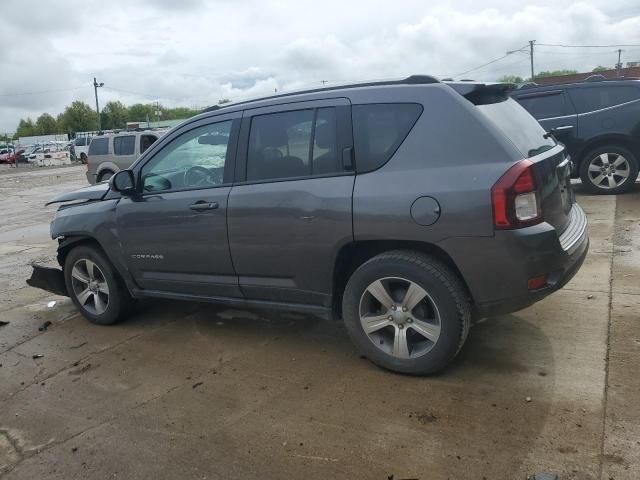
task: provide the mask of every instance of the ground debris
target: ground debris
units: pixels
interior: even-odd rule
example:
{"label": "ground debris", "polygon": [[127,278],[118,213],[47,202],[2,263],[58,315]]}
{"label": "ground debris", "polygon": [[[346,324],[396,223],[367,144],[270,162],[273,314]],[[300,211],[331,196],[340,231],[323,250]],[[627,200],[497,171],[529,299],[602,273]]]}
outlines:
{"label": "ground debris", "polygon": [[4,321],[0,320],[0,327],[8,325],[11,322],[7,321]]}
{"label": "ground debris", "polygon": [[594,298],[593,294],[588,294],[587,297],[587,299],[592,299]]}
{"label": "ground debris", "polygon": [[[71,371],[69,371],[68,375],[79,375],[84,373],[90,369],[92,365],[91,363],[87,363],[81,367]],[[76,366],[76,363],[74,363],[74,366]]]}
{"label": "ground debris", "polygon": [[32,355],[32,358],[35,359],[39,359],[44,357],[44,355],[42,354],[36,354]]}
{"label": "ground debris", "polygon": [[419,422],[424,425],[435,422],[439,418],[431,412],[412,412],[410,413],[409,414],[409,418],[414,418]]}
{"label": "ground debris", "polygon": [[193,390],[194,389],[198,388],[199,386],[203,385],[204,382],[198,382],[192,385]]}
{"label": "ground debris", "polygon": [[46,321],[37,329],[40,331],[47,331],[48,327],[52,325],[52,322],[50,321]]}

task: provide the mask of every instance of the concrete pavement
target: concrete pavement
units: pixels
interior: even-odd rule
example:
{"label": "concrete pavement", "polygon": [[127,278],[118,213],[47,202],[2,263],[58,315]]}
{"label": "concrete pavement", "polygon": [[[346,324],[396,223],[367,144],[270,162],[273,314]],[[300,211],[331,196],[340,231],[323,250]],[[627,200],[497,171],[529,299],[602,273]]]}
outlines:
{"label": "concrete pavement", "polygon": [[[55,207],[43,209],[42,204],[55,193],[83,185],[83,167],[0,174],[0,192],[5,206],[0,223],[0,319],[11,322],[0,331],[0,478],[173,478],[196,479],[332,478],[519,479],[540,471],[557,472],[561,479],[636,479],[640,477],[640,381],[635,371],[640,359],[640,185],[629,195],[614,197],[578,195],[590,221],[591,251],[581,271],[566,288],[524,311],[484,321],[472,328],[468,342],[453,366],[439,377],[413,378],[383,372],[358,356],[341,325],[293,315],[249,313],[208,305],[162,301],[146,302],[130,320],[113,327],[95,327],[76,314],[69,300],[25,286],[30,261],[53,256],[56,244],[48,238],[48,222]],[[46,320],[53,323],[46,331],[37,331]]]}

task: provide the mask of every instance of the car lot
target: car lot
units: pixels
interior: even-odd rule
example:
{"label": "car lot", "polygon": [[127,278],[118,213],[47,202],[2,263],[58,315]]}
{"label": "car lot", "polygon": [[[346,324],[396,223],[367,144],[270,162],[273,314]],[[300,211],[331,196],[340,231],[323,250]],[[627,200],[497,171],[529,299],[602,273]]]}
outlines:
{"label": "car lot", "polygon": [[69,300],[25,286],[32,261],[51,261],[56,245],[48,236],[48,222],[55,207],[42,207],[52,195],[85,185],[84,166],[55,169],[0,172],[0,192],[4,205],[0,228],[0,320],[10,323],[0,328],[0,469],[1,478],[390,478],[446,479],[519,478],[541,471],[557,472],[562,479],[636,479],[640,474],[640,380],[635,370],[640,359],[640,184],[625,196],[588,196],[579,192],[579,201],[589,216],[591,241],[590,254],[578,275],[561,291],[522,312],[483,321],[473,327],[464,351],[449,370],[437,377],[415,378],[383,372],[358,356],[340,324],[280,313],[267,315],[231,310],[213,305],[160,301],[146,302],[131,320],[113,327],[92,326],[75,312]]}

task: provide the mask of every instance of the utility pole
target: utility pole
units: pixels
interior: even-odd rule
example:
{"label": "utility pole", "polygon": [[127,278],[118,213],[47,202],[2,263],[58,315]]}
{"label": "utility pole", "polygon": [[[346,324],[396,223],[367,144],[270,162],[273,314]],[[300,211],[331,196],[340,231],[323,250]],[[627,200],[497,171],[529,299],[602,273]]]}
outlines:
{"label": "utility pole", "polygon": [[93,82],[95,97],[96,106],[97,118],[97,131],[100,132],[101,130],[101,121],[98,97],[97,89],[104,86],[104,82],[98,83],[95,76],[94,78],[94,82]]}
{"label": "utility pole", "polygon": [[531,40],[529,41],[530,49],[530,57],[531,77],[531,81],[535,83],[534,64],[534,46],[535,40]]}
{"label": "utility pole", "polygon": [[616,65],[617,74],[617,78],[621,76],[621,67],[622,69],[621,57],[622,49],[619,49],[617,50],[618,54],[618,61]]}

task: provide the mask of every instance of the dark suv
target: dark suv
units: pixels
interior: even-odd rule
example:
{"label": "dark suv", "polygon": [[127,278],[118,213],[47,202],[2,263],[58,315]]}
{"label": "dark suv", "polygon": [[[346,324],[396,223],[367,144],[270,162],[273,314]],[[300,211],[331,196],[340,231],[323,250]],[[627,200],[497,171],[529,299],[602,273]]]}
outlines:
{"label": "dark suv", "polygon": [[640,80],[621,80],[613,81],[603,80],[571,84],[527,87],[514,92],[512,96],[528,110],[541,124],[566,146],[574,165],[573,177],[580,177],[587,189],[594,193],[621,193],[629,190],[637,179],[640,154]]}
{"label": "dark suv", "polygon": [[524,308],[563,286],[579,268],[589,247],[585,214],[574,200],[569,181],[569,160],[564,151],[519,104],[508,97],[509,84],[442,83],[428,76],[414,76],[401,81],[362,84],[288,94],[211,109],[183,123],[153,144],[130,169],[118,172],[109,182],[58,197],[55,202],[74,202],[60,207],[51,225],[51,237],[59,239],[58,259],[63,269],[66,290],[79,310],[92,322],[109,325],[123,317],[134,298],[151,297],[218,302],[248,308],[288,309],[328,317],[342,317],[352,340],[369,359],[387,369],[421,375],[443,369],[458,353],[466,339],[472,317],[504,313]]}

